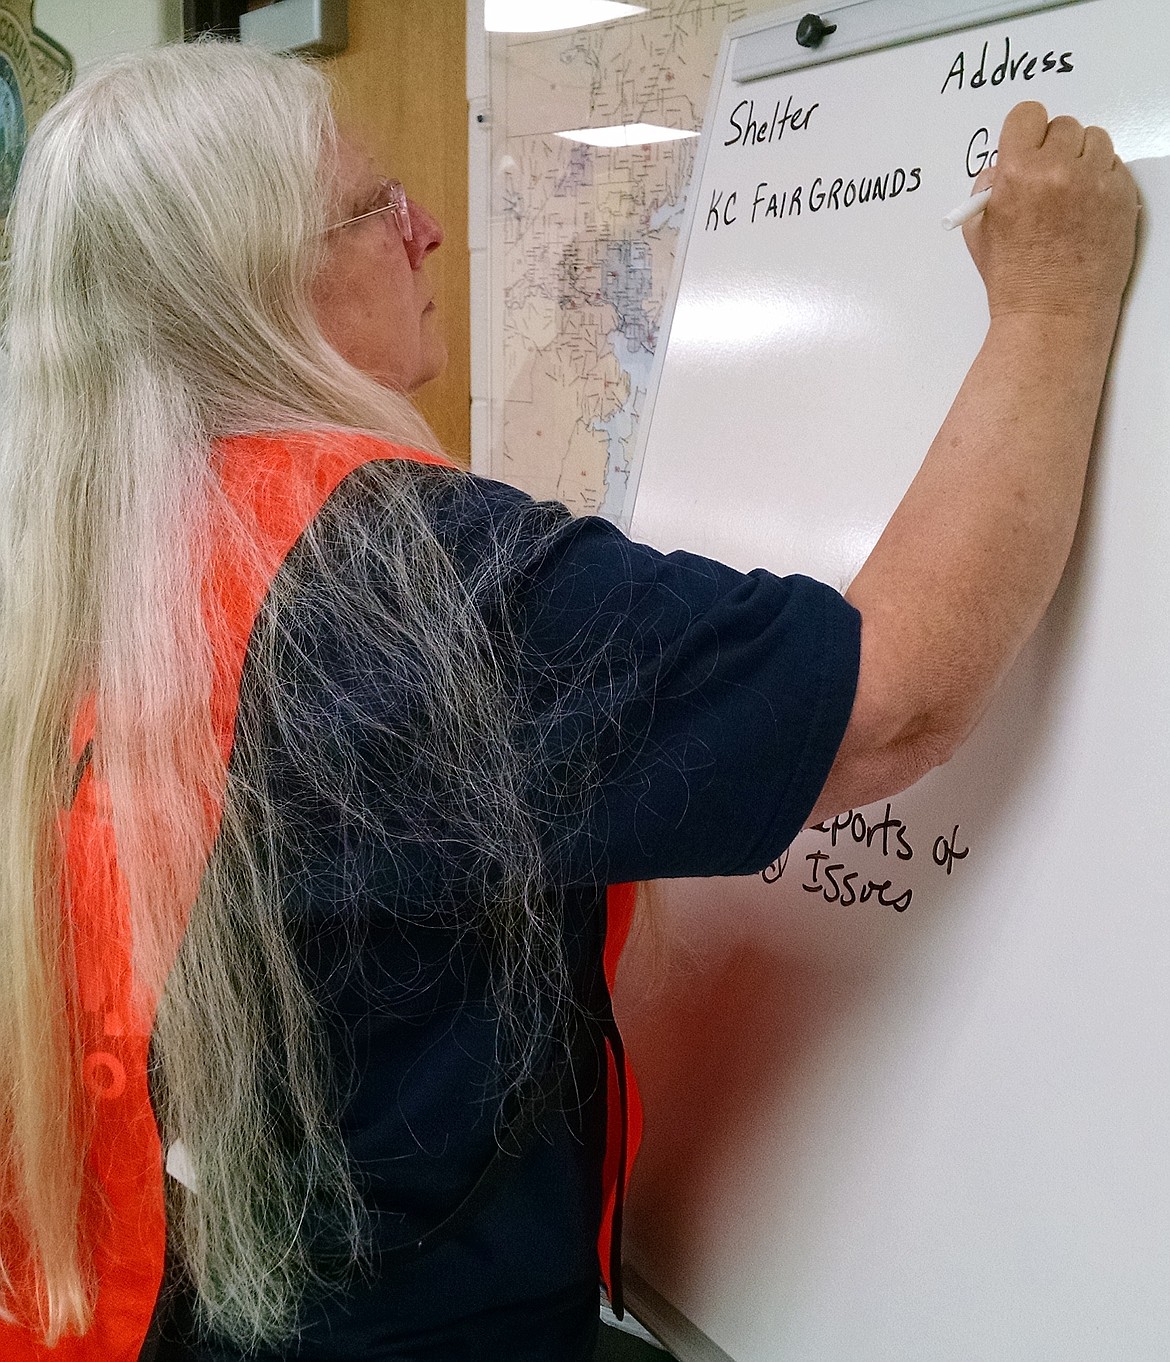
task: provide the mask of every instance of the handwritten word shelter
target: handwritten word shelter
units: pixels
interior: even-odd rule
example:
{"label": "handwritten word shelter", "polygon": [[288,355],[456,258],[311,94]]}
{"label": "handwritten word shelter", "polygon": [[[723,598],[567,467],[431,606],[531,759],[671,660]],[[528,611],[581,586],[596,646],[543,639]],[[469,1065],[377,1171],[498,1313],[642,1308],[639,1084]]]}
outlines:
{"label": "handwritten word shelter", "polygon": [[787,128],[794,132],[806,131],[813,113],[820,105],[814,102],[806,109],[802,107],[793,108],[793,97],[789,95],[782,116],[780,101],[776,101],[770,122],[766,114],[760,122],[755,117],[755,100],[745,100],[736,105],[728,119],[735,134],[724,141],[724,146],[768,144],[782,139]]}

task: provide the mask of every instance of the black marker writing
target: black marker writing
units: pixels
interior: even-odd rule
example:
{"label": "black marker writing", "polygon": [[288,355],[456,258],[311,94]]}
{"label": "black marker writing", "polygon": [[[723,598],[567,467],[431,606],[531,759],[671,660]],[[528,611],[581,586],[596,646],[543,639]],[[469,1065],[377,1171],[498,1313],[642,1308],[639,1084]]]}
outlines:
{"label": "black marker writing", "polygon": [[845,908],[858,902],[865,903],[875,897],[881,906],[892,907],[898,912],[904,912],[912,902],[913,890],[908,888],[900,893],[892,892],[892,882],[888,879],[878,881],[871,878],[858,889],[856,883],[860,872],[848,871],[844,863],[832,862],[829,853],[821,851],[807,853],[805,860],[811,867],[810,879],[801,884],[805,892],[821,895],[829,904],[838,903]]}
{"label": "black marker writing", "polygon": [[[889,861],[906,863],[915,859],[915,840],[907,823],[895,814],[892,802],[887,801],[879,813],[874,809],[848,809],[806,829],[826,839],[826,845],[806,852],[803,857],[803,875],[786,881],[794,888],[844,908],[875,901],[902,914],[911,906],[919,887],[902,887],[886,872]],[[930,860],[949,877],[957,865],[972,853],[956,821],[949,835],[944,833],[933,840]],[[786,877],[791,851],[790,847],[759,873],[766,884],[775,885]],[[864,870],[849,863],[854,852],[868,856],[872,863]],[[879,855],[883,861],[875,872],[871,859]]]}
{"label": "black marker writing", "polygon": [[940,835],[935,841],[932,854],[936,864],[944,868],[948,877],[952,872],[954,861],[966,858],[970,852],[970,848],[966,847],[961,850],[957,850],[958,842],[959,826],[955,824],[951,838]]}
{"label": "black marker writing", "polygon": [[[855,205],[895,199],[902,194],[915,192],[922,183],[921,169],[917,167],[908,170],[900,167],[879,175],[846,178],[842,176],[831,178],[818,176],[810,184],[781,189],[774,188],[765,180],[756,185],[750,219],[752,223],[800,216],[805,212],[835,211],[851,208]],[[707,227],[711,226],[709,213]]]}
{"label": "black marker writing", "polygon": [[779,858],[771,863],[760,872],[765,883],[770,884],[776,883],[783,875],[787,865],[790,849],[786,849]]}
{"label": "black marker writing", "polygon": [[856,844],[872,848],[876,838],[880,837],[880,848],[882,856],[889,856],[891,849],[890,835],[895,835],[896,843],[893,849],[898,859],[909,860],[913,858],[913,849],[908,840],[905,823],[892,815],[892,804],[887,802],[882,819],[875,823],[868,822],[863,812],[850,809],[832,819],[815,826],[815,830],[827,833],[830,837],[831,847],[836,847],[839,836],[847,832]]}
{"label": "black marker writing", "polygon": [[995,166],[997,158],[997,148],[990,147],[990,134],[988,129],[984,127],[976,130],[968,144],[966,166],[968,176],[973,179],[977,177],[985,167]]}
{"label": "black marker writing", "polygon": [[722,203],[722,225],[729,227],[738,219],[731,211],[737,197],[737,192],[730,193],[725,199],[722,191],[713,191],[711,204],[709,208],[704,230],[717,230],[720,225],[720,208]]}
{"label": "black marker writing", "polygon": [[939,93],[945,93],[954,81],[954,89],[963,89],[965,84],[972,89],[979,89],[986,85],[997,86],[1005,82],[1020,79],[1031,81],[1036,75],[1050,73],[1060,74],[1073,72],[1072,51],[1066,51],[1059,54],[1054,50],[1049,50],[1042,56],[1035,56],[1027,51],[1013,56],[1010,37],[1005,36],[1002,60],[997,63],[988,75],[987,68],[990,44],[985,42],[982,47],[978,66],[969,72],[965,51],[960,51],[954,60]]}
{"label": "black marker writing", "polygon": [[756,120],[754,100],[741,101],[731,113],[729,121],[734,134],[724,141],[724,146],[765,144],[782,138],[787,127],[796,133],[807,129],[811,116],[819,104],[814,102],[807,110],[802,107],[793,108],[793,98],[790,94],[782,116],[780,110],[780,103],[777,99],[770,122],[766,113],[760,121]]}

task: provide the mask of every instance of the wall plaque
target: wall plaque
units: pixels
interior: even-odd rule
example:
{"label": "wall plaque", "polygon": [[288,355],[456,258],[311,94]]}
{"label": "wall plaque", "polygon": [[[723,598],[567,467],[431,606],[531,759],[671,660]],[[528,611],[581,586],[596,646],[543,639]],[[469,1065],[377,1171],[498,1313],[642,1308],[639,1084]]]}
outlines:
{"label": "wall plaque", "polygon": [[28,135],[44,113],[70,87],[74,74],[73,61],[65,49],[33,26],[33,0],[0,0],[0,225],[6,219]]}

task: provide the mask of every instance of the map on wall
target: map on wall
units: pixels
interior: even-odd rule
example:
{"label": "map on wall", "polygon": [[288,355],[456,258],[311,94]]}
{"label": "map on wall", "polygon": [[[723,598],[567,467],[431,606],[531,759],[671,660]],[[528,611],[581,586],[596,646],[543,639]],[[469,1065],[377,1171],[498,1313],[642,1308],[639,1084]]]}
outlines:
{"label": "map on wall", "polygon": [[502,274],[495,289],[494,475],[539,496],[563,500],[572,510],[622,520],[638,421],[642,415],[698,138],[615,149],[586,145],[557,137],[559,130],[640,122],[698,130],[705,111],[709,84],[723,32],[732,21],[774,6],[773,0],[651,0],[647,14],[608,24],[547,35],[498,39],[493,49],[492,103],[494,116],[493,246]]}

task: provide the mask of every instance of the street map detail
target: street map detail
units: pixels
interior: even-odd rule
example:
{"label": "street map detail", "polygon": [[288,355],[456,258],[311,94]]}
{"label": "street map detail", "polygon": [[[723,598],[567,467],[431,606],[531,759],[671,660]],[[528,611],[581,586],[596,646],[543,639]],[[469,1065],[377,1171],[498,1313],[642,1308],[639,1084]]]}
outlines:
{"label": "street map detail", "polygon": [[634,19],[551,35],[509,38],[494,51],[493,100],[496,126],[494,200],[495,242],[502,241],[503,305],[496,321],[503,390],[494,394],[499,429],[493,473],[539,496],[563,500],[572,510],[622,521],[637,427],[644,405],[698,138],[616,149],[586,145],[555,136],[558,130],[639,122],[699,130],[719,43],[728,24],[766,7],[751,0],[667,0]]}

